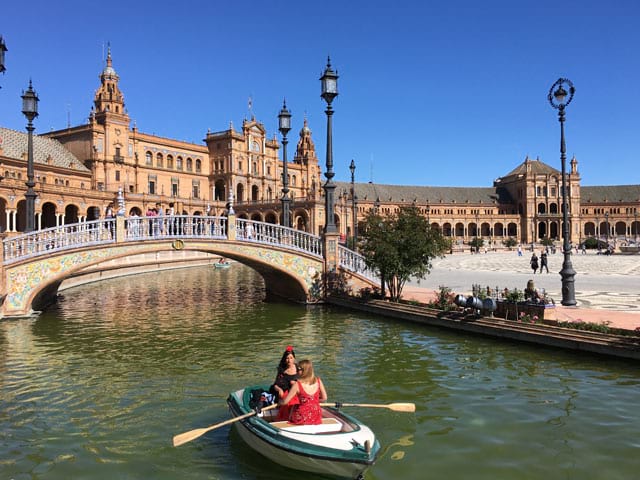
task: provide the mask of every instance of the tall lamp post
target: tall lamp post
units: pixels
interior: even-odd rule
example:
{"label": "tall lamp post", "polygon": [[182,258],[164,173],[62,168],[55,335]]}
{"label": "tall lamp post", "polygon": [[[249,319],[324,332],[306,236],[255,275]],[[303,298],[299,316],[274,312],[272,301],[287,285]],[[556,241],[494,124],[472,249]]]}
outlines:
{"label": "tall lamp post", "polygon": [[354,160],[352,159],[350,164],[349,169],[351,173],[351,187],[352,209],[353,231],[353,249],[357,251],[358,224],[357,221],[357,200],[355,190],[355,174],[356,166]]}
{"label": "tall lamp post", "polygon": [[[563,242],[563,252],[564,258],[562,268],[560,272],[562,280],[562,305],[567,306],[576,306],[575,293],[575,276],[576,272],[573,268],[571,260],[571,249],[569,239],[569,224],[568,213],[566,171],[566,148],[564,134],[565,110],[572,100],[575,93],[575,89],[571,81],[564,78],[559,78],[551,87],[548,94],[548,100],[552,107],[558,110],[559,119],[561,130],[561,140],[560,144],[561,160],[562,190],[562,206],[563,222],[562,226]],[[563,85],[567,86],[569,92],[566,91]]]}
{"label": "tall lamp post", "polygon": [[634,209],[634,239],[637,244],[638,239],[637,238],[638,225],[637,216],[637,211],[638,210]]}
{"label": "tall lamp post", "polygon": [[333,169],[332,136],[332,120],[333,110],[331,104],[333,100],[338,94],[337,83],[338,77],[337,72],[331,68],[330,59],[328,56],[327,65],[321,78],[321,96],[327,104],[327,108],[325,112],[327,116],[327,131],[326,154],[326,169],[325,176],[327,180],[324,186],[325,194],[325,233],[335,233],[337,230],[335,223],[334,212],[334,195],[335,185],[333,181],[334,174]]}
{"label": "tall lamp post", "polygon": [[288,195],[289,189],[287,158],[287,143],[288,145],[287,134],[291,127],[291,114],[286,105],[286,100],[284,100],[282,108],[278,115],[279,125],[279,130],[282,135],[283,153],[283,169],[282,208],[282,212],[281,225],[287,227],[291,227],[290,214],[290,199]]}
{"label": "tall lamp post", "polygon": [[609,226],[609,213],[607,212],[603,215],[605,215],[605,227],[606,225],[605,239],[607,247],[608,249],[609,245],[609,241],[608,240],[610,227]]}
{"label": "tall lamp post", "polygon": [[28,120],[27,128],[28,134],[28,148],[27,171],[27,180],[26,182],[27,190],[25,194],[26,202],[26,223],[25,232],[31,232],[35,230],[35,202],[36,194],[34,189],[35,185],[34,178],[33,140],[33,121],[38,115],[37,109],[39,100],[35,92],[32,87],[31,79],[27,90],[21,97],[23,102],[22,107],[22,112]]}

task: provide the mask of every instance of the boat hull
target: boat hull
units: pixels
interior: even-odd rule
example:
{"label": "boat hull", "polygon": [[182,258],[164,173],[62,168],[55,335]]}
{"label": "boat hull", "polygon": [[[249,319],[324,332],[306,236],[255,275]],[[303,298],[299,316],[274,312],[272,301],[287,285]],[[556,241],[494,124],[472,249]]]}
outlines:
{"label": "boat hull", "polygon": [[[380,449],[379,443],[370,429],[353,418],[335,409],[324,409],[327,416],[336,417],[348,423],[344,431],[318,434],[298,432],[296,428],[277,428],[263,418],[256,416],[250,417],[235,424],[240,436],[249,446],[262,455],[281,465],[292,469],[347,478],[356,478],[375,462]],[[238,416],[249,412],[247,388],[230,394],[228,400],[231,416]],[[250,387],[255,390],[261,387]]]}

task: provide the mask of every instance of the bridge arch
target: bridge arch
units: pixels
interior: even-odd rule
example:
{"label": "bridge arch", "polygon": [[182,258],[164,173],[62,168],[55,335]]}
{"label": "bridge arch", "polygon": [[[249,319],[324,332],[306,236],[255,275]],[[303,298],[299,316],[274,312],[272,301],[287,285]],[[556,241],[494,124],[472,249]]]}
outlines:
{"label": "bridge arch", "polygon": [[378,285],[379,281],[375,273],[368,270],[362,256],[338,244],[335,238],[327,249],[335,256],[329,261],[322,255],[325,248],[321,237],[282,226],[231,217],[192,216],[121,217],[89,221],[37,231],[4,239],[0,254],[2,298],[1,307],[2,316],[17,317],[27,316],[35,309],[53,301],[62,281],[79,272],[107,261],[142,254],[163,251],[195,251],[212,253],[236,260],[256,270],[264,279],[268,297],[275,296],[301,303],[315,303],[322,300],[324,275],[328,263],[345,275],[346,285],[355,290],[364,286]]}
{"label": "bridge arch", "polygon": [[67,251],[31,262],[27,261],[15,264],[7,268],[7,274],[10,290],[4,301],[3,308],[5,316],[22,316],[41,309],[54,302],[59,286],[64,280],[85,269],[109,261],[147,253],[154,253],[162,251],[175,251],[177,245],[180,250],[211,253],[235,260],[256,270],[264,279],[268,298],[277,297],[300,303],[312,301],[310,290],[317,281],[317,275],[322,269],[322,260],[312,258],[305,258],[283,250],[266,249],[260,245],[251,245],[241,242],[211,241],[185,241],[181,244],[165,239],[164,241],[134,242],[111,247],[97,246],[76,251]]}

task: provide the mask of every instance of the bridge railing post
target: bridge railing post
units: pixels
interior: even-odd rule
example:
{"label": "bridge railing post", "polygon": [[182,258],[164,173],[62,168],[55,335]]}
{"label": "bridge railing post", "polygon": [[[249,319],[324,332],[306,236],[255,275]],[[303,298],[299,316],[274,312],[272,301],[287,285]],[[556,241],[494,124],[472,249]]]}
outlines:
{"label": "bridge railing post", "polygon": [[236,218],[235,214],[229,214],[227,217],[227,239],[231,241],[236,239]]}
{"label": "bridge railing post", "polygon": [[324,289],[325,296],[329,293],[330,287],[327,283],[329,277],[337,272],[338,262],[338,247],[340,235],[339,232],[333,232],[329,233],[325,232],[323,235],[323,240],[324,274],[323,276],[325,280]]}
{"label": "bridge railing post", "polygon": [[117,243],[121,243],[125,241],[125,236],[126,238],[125,231],[125,217],[123,216],[117,216],[115,220],[116,220],[115,236],[115,242]]}

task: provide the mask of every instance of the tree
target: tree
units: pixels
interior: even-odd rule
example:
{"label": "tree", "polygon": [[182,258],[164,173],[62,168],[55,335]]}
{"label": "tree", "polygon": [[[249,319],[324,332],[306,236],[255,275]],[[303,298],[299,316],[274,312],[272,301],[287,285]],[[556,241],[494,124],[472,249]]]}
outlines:
{"label": "tree", "polygon": [[404,207],[394,214],[389,214],[383,217],[377,213],[369,212],[365,218],[361,239],[360,250],[368,267],[376,269],[379,273],[383,282],[382,287],[387,286],[391,301],[399,301],[405,284],[412,277],[422,278],[431,271],[433,258],[441,257],[451,248],[450,241],[441,235],[440,230],[431,227],[426,219],[416,207]]}

